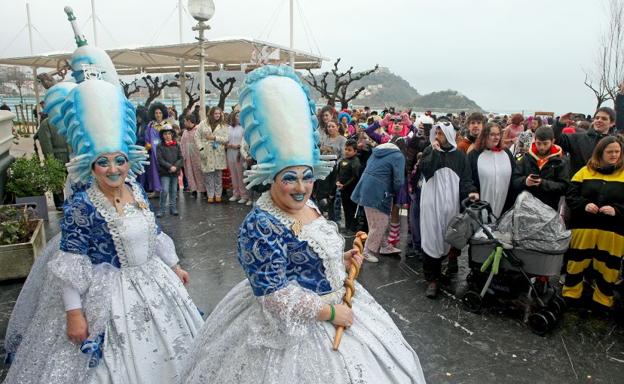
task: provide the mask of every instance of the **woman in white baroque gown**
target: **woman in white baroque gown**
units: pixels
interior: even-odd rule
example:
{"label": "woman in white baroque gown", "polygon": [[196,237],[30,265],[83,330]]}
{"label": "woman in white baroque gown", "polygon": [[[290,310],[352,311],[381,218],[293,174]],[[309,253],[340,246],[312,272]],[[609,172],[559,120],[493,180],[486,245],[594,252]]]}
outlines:
{"label": "woman in white baroque gown", "polygon": [[46,112],[72,146],[74,157],[67,166],[71,180],[76,185],[73,195],[66,200],[60,234],[51,241],[35,264],[18,298],[8,326],[5,347],[10,368],[5,383],[36,383],[55,384],[78,383],[177,383],[181,381],[180,371],[193,339],[203,324],[201,316],[182,283],[188,283],[188,274],[179,267],[173,241],[158,228],[144,192],[131,176],[141,172],[146,156],[145,149],[135,146],[134,108],[119,89],[119,83],[102,75],[85,76],[82,65],[74,65],[76,60],[88,60],[109,76],[115,73],[105,52],[80,43],[71,61],[77,83],[60,83],[49,89],[46,95]]}
{"label": "woman in white baroque gown", "polygon": [[[315,179],[323,178],[330,172],[333,164],[318,154],[318,135],[315,130],[314,105],[291,68],[280,66],[267,66],[249,73],[240,98],[242,123],[245,130],[245,138],[259,164],[246,173],[248,184],[271,183],[271,189],[264,193],[241,225],[238,238],[238,259],[248,277],[232,289],[212,312],[197,338],[183,375],[186,384],[213,383],[229,384],[254,383],[424,383],[425,379],[417,356],[386,312],[357,281],[352,310],[342,302],[347,267],[352,263],[362,264],[362,256],[355,250],[343,252],[345,243],[335,224],[325,219],[309,199]],[[336,325],[347,326],[338,351],[332,351]]]}

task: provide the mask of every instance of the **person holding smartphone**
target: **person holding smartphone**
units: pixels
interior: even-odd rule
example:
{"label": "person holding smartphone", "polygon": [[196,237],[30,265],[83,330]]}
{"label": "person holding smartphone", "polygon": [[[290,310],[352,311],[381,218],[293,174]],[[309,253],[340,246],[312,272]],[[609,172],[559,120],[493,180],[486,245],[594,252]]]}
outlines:
{"label": "person holding smartphone", "polygon": [[515,190],[519,192],[526,190],[531,193],[545,204],[556,210],[558,209],[559,203],[562,196],[564,196],[569,186],[569,165],[567,160],[563,155],[563,151],[558,145],[554,144],[554,130],[549,126],[542,126],[537,129],[535,133],[535,139],[527,152],[518,163],[512,176],[512,185]]}

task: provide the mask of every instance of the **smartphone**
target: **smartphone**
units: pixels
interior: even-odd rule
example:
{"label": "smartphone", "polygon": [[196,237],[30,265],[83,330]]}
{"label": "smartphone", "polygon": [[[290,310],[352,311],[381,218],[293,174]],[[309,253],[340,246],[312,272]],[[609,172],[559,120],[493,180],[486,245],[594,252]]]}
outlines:
{"label": "smartphone", "polygon": [[529,177],[534,180],[537,180],[541,178],[538,175],[534,174],[530,174]]}

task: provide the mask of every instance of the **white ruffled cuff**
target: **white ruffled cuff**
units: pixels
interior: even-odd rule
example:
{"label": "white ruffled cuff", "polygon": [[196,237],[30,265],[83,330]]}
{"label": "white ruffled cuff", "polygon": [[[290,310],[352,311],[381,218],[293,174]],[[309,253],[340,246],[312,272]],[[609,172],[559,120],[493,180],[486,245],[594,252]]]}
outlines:
{"label": "white ruffled cuff", "polygon": [[156,245],[155,250],[157,255],[167,266],[172,267],[178,264],[179,259],[176,253],[175,246],[173,240],[167,235],[162,231],[156,238]]}
{"label": "white ruffled cuff", "polygon": [[287,334],[291,336],[302,336],[306,334],[308,326],[315,322],[318,315],[321,311],[324,304],[320,296],[313,292],[303,288],[296,284],[291,282],[286,287],[267,295],[259,297],[260,302],[266,315],[276,320],[280,329]]}

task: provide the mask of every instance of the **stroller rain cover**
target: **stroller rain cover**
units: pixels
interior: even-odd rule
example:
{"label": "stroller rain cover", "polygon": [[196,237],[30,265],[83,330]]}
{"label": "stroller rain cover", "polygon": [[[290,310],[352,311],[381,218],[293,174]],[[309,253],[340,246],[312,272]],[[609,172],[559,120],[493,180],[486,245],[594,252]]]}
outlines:
{"label": "stroller rain cover", "polygon": [[513,209],[508,211],[501,217],[498,223],[498,232],[512,232],[514,246],[525,249],[552,254],[561,254],[566,252],[569,246],[571,235],[571,231],[567,231],[559,213],[525,190],[517,197]]}

